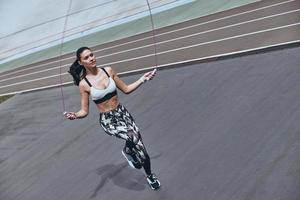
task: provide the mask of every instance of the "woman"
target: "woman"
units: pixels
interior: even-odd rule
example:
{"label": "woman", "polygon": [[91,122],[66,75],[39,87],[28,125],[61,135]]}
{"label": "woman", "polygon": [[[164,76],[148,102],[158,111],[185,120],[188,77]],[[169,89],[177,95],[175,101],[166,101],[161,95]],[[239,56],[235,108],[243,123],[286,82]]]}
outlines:
{"label": "woman", "polygon": [[155,75],[155,71],[146,73],[138,80],[128,85],[122,81],[111,67],[97,68],[95,56],[89,47],[82,47],[77,50],[76,54],[77,60],[71,65],[69,73],[73,76],[75,86],[79,86],[81,98],[81,109],[77,112],[64,112],[65,117],[71,120],[84,118],[88,115],[89,109],[89,96],[91,96],[97,107],[100,113],[100,124],[106,133],[121,139],[125,140],[125,146],[122,153],[131,167],[139,169],[143,167],[147,177],[147,180],[152,189],[157,189],[160,187],[160,183],[151,170],[150,158],[143,143],[139,130],[130,114],[122,104],[120,104],[117,93],[117,88],[126,94],[128,94],[134,91],[146,81],[153,79]]}

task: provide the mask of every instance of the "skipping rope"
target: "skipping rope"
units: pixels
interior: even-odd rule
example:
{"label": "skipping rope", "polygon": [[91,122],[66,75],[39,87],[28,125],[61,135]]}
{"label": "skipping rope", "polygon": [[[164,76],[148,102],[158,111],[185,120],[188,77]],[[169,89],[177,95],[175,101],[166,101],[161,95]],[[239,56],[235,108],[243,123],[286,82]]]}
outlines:
{"label": "skipping rope", "polygon": [[152,11],[149,1],[150,0],[146,0],[148,8],[150,19],[152,30],[152,38],[154,46],[154,51],[155,67],[155,71],[157,70],[158,66],[157,50],[156,32],[155,31],[154,22],[153,18]]}
{"label": "skipping rope", "polygon": [[62,72],[62,54],[64,45],[64,41],[66,29],[67,27],[68,17],[70,13],[72,2],[72,0],[70,0],[69,3],[67,12],[66,17],[64,23],[63,30],[61,34],[62,34],[60,46],[59,55],[59,72],[60,86],[62,102],[62,109],[64,113],[65,111],[65,103],[64,98],[63,87]]}
{"label": "skipping rope", "polygon": [[[64,22],[63,31],[60,33],[62,34],[60,46],[59,51],[59,73],[60,87],[62,103],[62,108],[64,114],[66,111],[66,109],[63,90],[62,69],[62,56],[64,44],[65,35],[67,26],[68,18],[69,17],[72,3],[72,0],[70,0],[69,3],[67,12],[66,17]],[[156,35],[153,17],[151,7],[149,1],[150,0],[146,0],[146,1],[148,8],[151,25],[152,31],[152,37],[154,49],[154,58],[155,62],[154,71],[151,73],[155,73],[156,72],[158,67],[157,48]]]}

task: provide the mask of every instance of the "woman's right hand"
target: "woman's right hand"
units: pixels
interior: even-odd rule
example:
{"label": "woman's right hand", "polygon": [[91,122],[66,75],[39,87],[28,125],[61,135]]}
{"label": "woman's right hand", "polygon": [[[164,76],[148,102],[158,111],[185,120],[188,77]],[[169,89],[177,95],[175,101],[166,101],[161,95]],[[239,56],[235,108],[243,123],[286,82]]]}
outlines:
{"label": "woman's right hand", "polygon": [[73,120],[77,118],[75,112],[65,112],[63,113],[66,118],[70,120]]}
{"label": "woman's right hand", "polygon": [[151,71],[144,74],[140,79],[143,83],[147,81],[152,80],[156,74],[157,70],[158,69],[155,69]]}

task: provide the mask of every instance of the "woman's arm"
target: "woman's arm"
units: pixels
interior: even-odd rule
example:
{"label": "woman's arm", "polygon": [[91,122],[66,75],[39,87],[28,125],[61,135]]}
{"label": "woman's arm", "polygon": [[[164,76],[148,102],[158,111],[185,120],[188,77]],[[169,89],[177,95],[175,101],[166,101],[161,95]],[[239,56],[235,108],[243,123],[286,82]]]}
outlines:
{"label": "woman's arm", "polygon": [[75,114],[77,118],[83,118],[87,116],[89,112],[89,94],[85,89],[84,85],[82,84],[79,85],[80,90],[81,102],[81,109],[77,112]]}
{"label": "woman's arm", "polygon": [[89,111],[89,94],[85,89],[84,85],[81,82],[79,85],[81,100],[81,109],[77,112],[66,112],[65,115],[68,119],[72,120],[74,119],[83,118],[87,116]]}
{"label": "woman's arm", "polygon": [[116,84],[116,85],[123,93],[128,94],[129,94],[134,91],[146,81],[151,80],[153,79],[156,73],[156,71],[153,71],[145,73],[141,78],[134,82],[128,85],[121,79],[119,77],[115,71],[110,67],[107,67],[107,71],[110,73],[114,80]]}

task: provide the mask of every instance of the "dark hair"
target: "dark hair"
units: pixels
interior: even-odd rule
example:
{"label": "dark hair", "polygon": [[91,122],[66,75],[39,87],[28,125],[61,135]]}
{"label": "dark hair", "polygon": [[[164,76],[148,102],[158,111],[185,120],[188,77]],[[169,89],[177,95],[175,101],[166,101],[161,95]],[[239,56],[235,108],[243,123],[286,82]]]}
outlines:
{"label": "dark hair", "polygon": [[86,47],[80,47],[76,52],[76,59],[70,67],[68,72],[72,75],[74,84],[78,86],[80,81],[86,76],[86,70],[83,66],[79,64],[80,58],[81,53],[85,50],[91,50],[90,48]]}

